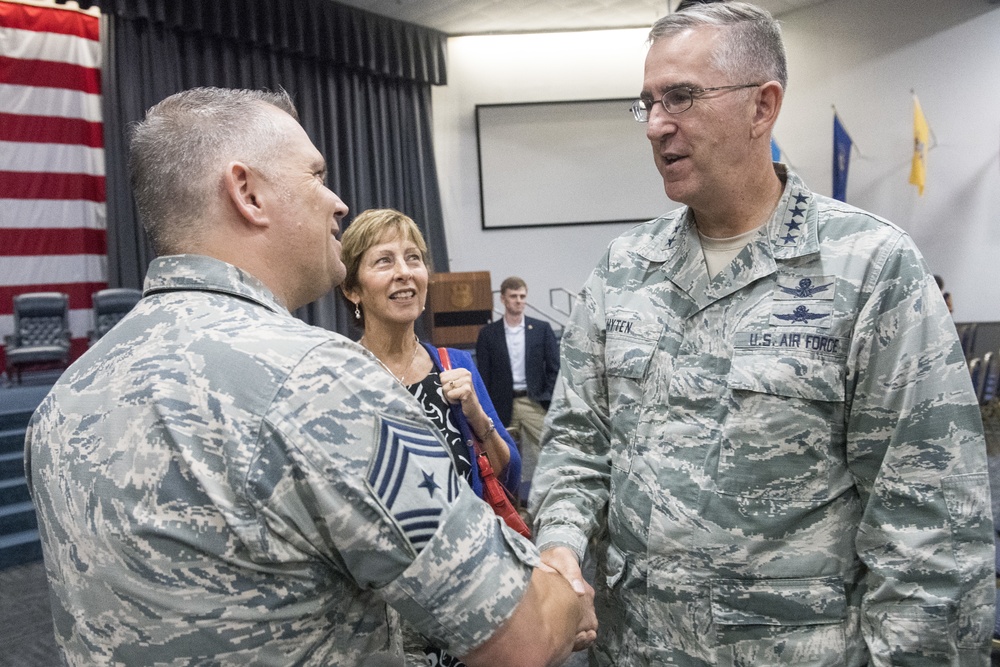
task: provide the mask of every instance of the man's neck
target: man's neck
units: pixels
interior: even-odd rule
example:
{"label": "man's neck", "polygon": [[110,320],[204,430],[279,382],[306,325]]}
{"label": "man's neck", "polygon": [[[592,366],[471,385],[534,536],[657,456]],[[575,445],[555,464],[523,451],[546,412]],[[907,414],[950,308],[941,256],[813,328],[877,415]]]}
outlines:
{"label": "man's neck", "polygon": [[750,231],[766,223],[771,216],[783,193],[784,185],[779,177],[772,171],[767,175],[752,183],[746,183],[739,188],[714,199],[711,204],[703,207],[693,204],[692,209],[698,230],[707,237],[721,239],[731,238]]}
{"label": "man's neck", "polygon": [[508,327],[515,327],[519,326],[523,323],[524,319],[523,314],[515,316],[510,315],[509,313],[505,313],[504,320]]}

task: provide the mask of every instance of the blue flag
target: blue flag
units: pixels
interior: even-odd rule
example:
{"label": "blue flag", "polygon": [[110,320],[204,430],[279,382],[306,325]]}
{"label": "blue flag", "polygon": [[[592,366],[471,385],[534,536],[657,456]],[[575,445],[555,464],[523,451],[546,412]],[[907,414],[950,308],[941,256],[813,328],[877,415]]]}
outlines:
{"label": "blue flag", "polygon": [[772,162],[781,162],[781,150],[775,139],[772,136],[770,144],[771,148]]}
{"label": "blue flag", "polygon": [[853,142],[841,123],[835,112],[833,127],[833,198],[846,202],[846,191],[850,157]]}

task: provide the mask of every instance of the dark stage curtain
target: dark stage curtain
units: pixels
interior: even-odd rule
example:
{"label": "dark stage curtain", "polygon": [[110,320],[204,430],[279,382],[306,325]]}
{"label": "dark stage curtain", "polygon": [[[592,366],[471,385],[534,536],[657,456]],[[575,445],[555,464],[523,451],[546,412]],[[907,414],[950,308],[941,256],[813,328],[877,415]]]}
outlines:
{"label": "dark stage curtain", "polygon": [[[126,152],[128,124],[142,118],[146,109],[174,92],[197,86],[286,89],[295,100],[303,126],[329,163],[329,186],[351,207],[350,217],[369,207],[396,207],[414,218],[425,233],[436,271],[449,270],[431,132],[431,86],[445,83],[445,34],[322,0],[100,0],[79,5],[99,5],[104,15],[102,26],[105,48],[104,99],[107,183],[109,284],[139,287],[153,254],[137,218],[128,182]],[[349,334],[352,318],[342,302],[331,294],[295,313],[307,322]]]}

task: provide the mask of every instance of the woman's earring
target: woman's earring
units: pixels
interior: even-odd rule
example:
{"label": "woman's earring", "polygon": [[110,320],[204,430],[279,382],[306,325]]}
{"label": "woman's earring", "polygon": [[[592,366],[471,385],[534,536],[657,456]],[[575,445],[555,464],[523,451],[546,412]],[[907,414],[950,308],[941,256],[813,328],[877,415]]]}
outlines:
{"label": "woman's earring", "polygon": [[355,310],[354,312],[356,321],[361,319],[361,315],[360,311],[359,306],[358,304],[355,304]]}

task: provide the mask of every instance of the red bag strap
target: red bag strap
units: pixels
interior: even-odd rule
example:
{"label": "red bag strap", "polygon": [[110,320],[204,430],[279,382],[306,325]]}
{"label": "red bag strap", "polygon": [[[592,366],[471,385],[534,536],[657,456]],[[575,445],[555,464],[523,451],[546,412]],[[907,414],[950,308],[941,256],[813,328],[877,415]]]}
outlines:
{"label": "red bag strap", "polygon": [[[437,349],[439,356],[441,366],[443,370],[450,370],[452,368],[449,355],[447,348],[439,347]],[[472,440],[473,444],[474,452],[477,457],[485,455],[480,442],[477,437],[473,434]],[[489,469],[489,474],[493,474],[491,466]]]}
{"label": "red bag strap", "polygon": [[[515,509],[509,492],[497,479],[490,463],[477,437],[473,433],[472,442],[483,485],[484,499],[493,509],[496,514],[502,518],[509,527],[530,539],[532,533]],[[451,363],[447,349],[443,347],[437,348],[440,359],[440,363],[443,370],[451,370]]]}
{"label": "red bag strap", "polygon": [[441,366],[443,370],[451,370],[451,364],[449,355],[447,349],[443,347],[438,347],[437,349],[440,359]]}

